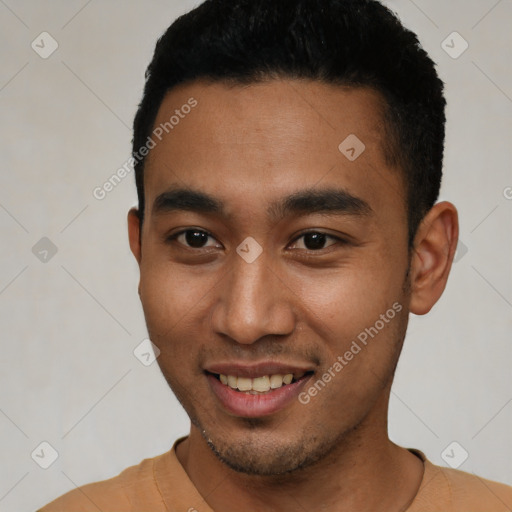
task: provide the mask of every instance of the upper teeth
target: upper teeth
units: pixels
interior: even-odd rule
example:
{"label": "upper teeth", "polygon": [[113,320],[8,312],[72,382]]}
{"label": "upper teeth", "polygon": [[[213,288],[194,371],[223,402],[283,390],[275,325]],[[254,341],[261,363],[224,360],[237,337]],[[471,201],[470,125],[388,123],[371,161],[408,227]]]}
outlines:
{"label": "upper teeth", "polygon": [[255,378],[238,377],[230,375],[227,376],[220,373],[220,380],[223,384],[227,385],[233,389],[237,389],[241,391],[246,391],[267,392],[271,389],[276,389],[291,383],[293,379],[293,374],[289,374],[283,375],[279,374],[271,375],[267,375]]}

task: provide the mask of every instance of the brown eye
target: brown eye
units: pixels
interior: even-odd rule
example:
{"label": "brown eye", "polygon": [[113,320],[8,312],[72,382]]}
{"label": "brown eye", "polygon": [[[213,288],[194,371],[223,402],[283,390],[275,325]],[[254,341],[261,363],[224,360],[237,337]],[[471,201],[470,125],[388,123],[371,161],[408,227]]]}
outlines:
{"label": "brown eye", "polygon": [[327,236],[321,233],[309,233],[304,236],[304,244],[308,250],[316,250],[324,248],[326,242]]}
{"label": "brown eye", "polygon": [[215,240],[212,235],[208,232],[196,229],[187,229],[189,230],[184,230],[169,237],[168,240],[172,241],[176,240],[181,244],[187,247],[195,249],[203,249],[201,248],[220,246],[220,244],[207,245],[210,238],[213,242]]}
{"label": "brown eye", "polygon": [[[337,242],[335,241],[344,242],[338,238],[328,234],[319,232],[309,232],[303,234],[299,237],[298,237],[294,243],[294,245],[298,244],[299,240],[303,239],[302,243],[303,247],[298,247],[296,248],[309,250],[314,251],[318,251],[330,246]],[[326,242],[330,239],[334,241],[334,242],[326,246]]]}
{"label": "brown eye", "polygon": [[183,234],[185,235],[185,240],[187,244],[194,248],[200,248],[204,246],[207,242],[209,237],[207,233],[199,231],[187,231]]}

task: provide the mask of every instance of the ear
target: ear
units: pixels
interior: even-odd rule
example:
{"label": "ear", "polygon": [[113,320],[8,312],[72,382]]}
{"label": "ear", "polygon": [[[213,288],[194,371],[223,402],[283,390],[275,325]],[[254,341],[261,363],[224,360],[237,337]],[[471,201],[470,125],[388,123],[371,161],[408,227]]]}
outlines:
{"label": "ear", "polygon": [[131,250],[137,261],[140,267],[142,254],[141,249],[140,215],[138,209],[134,208],[131,208],[128,213],[128,228],[129,242]]}
{"label": "ear", "polygon": [[414,247],[411,264],[411,290],[410,311],[415,314],[422,315],[428,313],[441,296],[445,288],[451,268],[457,246],[459,233],[458,216],[457,210],[453,204],[448,202],[442,202],[434,205],[424,218],[418,229],[414,242]]}

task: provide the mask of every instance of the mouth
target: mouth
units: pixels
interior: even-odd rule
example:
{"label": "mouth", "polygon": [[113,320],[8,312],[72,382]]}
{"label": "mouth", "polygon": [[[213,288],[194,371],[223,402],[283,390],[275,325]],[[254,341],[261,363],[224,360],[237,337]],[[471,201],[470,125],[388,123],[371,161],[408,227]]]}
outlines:
{"label": "mouth", "polygon": [[263,395],[271,393],[285,386],[297,383],[306,376],[312,375],[312,371],[305,372],[301,371],[294,373],[261,375],[253,378],[234,375],[228,375],[220,373],[207,372],[206,373],[214,377],[223,385],[237,392],[254,395]]}
{"label": "mouth", "polygon": [[233,416],[251,418],[267,416],[278,412],[298,401],[299,394],[314,373],[312,370],[301,369],[270,364],[253,367],[235,366],[218,366],[204,371],[211,389],[219,404],[225,412]]}

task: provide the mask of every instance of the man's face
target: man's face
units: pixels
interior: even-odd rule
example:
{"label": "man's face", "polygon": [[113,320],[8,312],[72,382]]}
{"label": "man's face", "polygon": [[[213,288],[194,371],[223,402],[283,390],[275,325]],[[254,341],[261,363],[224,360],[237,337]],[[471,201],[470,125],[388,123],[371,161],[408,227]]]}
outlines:
{"label": "man's face", "polygon": [[[385,429],[388,390],[407,325],[408,297],[406,274],[408,268],[407,225],[402,178],[397,170],[387,167],[383,151],[385,133],[379,94],[366,89],[347,89],[314,82],[276,80],[245,87],[195,83],[170,91],[161,106],[154,127],[166,122],[192,98],[197,101],[160,142],[150,151],[145,170],[146,209],[143,223],[140,294],[151,339],[160,350],[159,366],[193,423],[221,459],[233,468],[253,474],[274,474],[290,471],[322,458],[358,427]],[[213,201],[199,201],[197,196],[172,193],[180,188],[208,195]],[[270,384],[282,386],[264,393],[235,390],[230,387],[266,389]],[[293,382],[288,384],[275,375],[293,374]],[[229,376],[228,385],[220,381],[219,374]]]}

